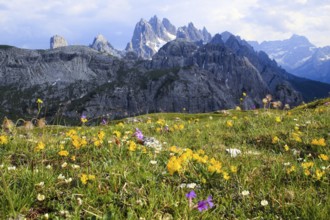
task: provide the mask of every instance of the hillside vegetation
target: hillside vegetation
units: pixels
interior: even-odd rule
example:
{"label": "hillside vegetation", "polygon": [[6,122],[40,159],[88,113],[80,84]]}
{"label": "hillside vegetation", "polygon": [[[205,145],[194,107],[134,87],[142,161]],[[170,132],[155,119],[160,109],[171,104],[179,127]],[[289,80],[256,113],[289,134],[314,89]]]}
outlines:
{"label": "hillside vegetation", "polygon": [[[120,121],[104,121],[98,126],[89,126],[93,119],[81,118],[81,126],[71,127],[52,125],[44,126],[41,118],[38,128],[25,121],[25,126],[16,127],[6,118],[0,134],[0,219],[24,219],[159,219],[329,219],[330,213],[330,166],[329,162],[330,150],[330,98],[299,106],[291,110],[272,109],[265,103],[265,108],[250,111],[232,110],[203,114],[171,113],[162,113],[145,115]],[[39,108],[43,105],[40,99]]]}

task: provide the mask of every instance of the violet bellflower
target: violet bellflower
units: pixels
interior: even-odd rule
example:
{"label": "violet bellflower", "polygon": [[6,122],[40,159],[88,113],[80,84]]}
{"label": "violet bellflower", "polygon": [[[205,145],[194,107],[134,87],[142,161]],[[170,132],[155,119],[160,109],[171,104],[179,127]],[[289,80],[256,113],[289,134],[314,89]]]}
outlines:
{"label": "violet bellflower", "polygon": [[135,135],[137,139],[143,141],[144,136],[142,132],[142,131],[137,128],[136,129],[136,130],[134,134],[134,137]]}
{"label": "violet bellflower", "polygon": [[190,209],[193,205],[192,202],[192,199],[196,197],[196,192],[195,194],[194,190],[190,191],[190,192],[186,194],[186,197],[188,198],[189,204]]}
{"label": "violet bellflower", "polygon": [[196,196],[196,192],[195,194],[194,190],[190,191],[190,192],[186,194],[186,196],[189,200],[195,198]]}
{"label": "violet bellflower", "polygon": [[199,201],[197,207],[200,212],[201,212],[205,210],[207,210],[213,207],[214,205],[212,201],[212,196],[210,196],[205,200]]}

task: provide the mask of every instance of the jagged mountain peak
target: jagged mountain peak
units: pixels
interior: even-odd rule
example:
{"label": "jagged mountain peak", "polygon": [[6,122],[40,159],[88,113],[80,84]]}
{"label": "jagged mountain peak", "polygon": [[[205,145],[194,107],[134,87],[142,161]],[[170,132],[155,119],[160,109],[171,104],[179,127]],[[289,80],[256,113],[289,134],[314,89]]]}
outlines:
{"label": "jagged mountain peak", "polygon": [[94,38],[93,43],[89,46],[92,48],[98,51],[103,53],[107,53],[114,56],[118,57],[122,57],[123,56],[122,52],[119,51],[114,48],[108,41],[104,35],[100,34],[99,34]]}
{"label": "jagged mountain peak", "polygon": [[225,31],[221,33],[222,38],[225,43],[229,38],[231,36],[235,36],[233,34],[227,31]]}
{"label": "jagged mountain peak", "polygon": [[224,43],[223,38],[222,40],[222,35],[218,34],[217,34],[211,39],[210,44],[218,44],[223,45]]}
{"label": "jagged mountain peak", "polygon": [[149,23],[160,23],[161,22],[159,18],[158,19],[157,15],[155,15],[149,19]]}

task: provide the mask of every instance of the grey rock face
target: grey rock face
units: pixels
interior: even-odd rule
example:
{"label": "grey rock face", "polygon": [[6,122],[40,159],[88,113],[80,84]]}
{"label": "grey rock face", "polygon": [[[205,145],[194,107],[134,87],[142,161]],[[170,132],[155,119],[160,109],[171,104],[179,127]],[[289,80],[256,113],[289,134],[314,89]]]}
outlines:
{"label": "grey rock face", "polygon": [[[42,114],[55,122],[69,123],[68,119],[79,121],[80,114],[85,114],[89,118],[110,118],[125,117],[148,113],[164,111],[175,112],[182,111],[184,107],[189,112],[208,112],[223,109],[233,108],[238,105],[248,109],[262,106],[261,100],[267,94],[272,94],[275,99],[294,106],[302,101],[302,97],[297,90],[301,88],[298,80],[277,66],[276,62],[270,60],[266,54],[256,52],[236,38],[231,36],[224,44],[221,36],[217,35],[207,44],[198,44],[179,39],[167,43],[153,56],[152,60],[139,60],[134,53],[127,53],[123,58],[119,58],[98,52],[88,47],[76,46],[63,47],[51,50],[39,51],[12,48],[0,49],[0,95],[1,115],[11,118],[35,116],[37,107],[35,102],[37,98],[43,99],[46,109]],[[243,104],[239,100],[245,91],[248,95]],[[148,28],[153,29],[149,23]]]}
{"label": "grey rock face", "polygon": [[149,20],[149,22],[143,19],[138,22],[135,27],[132,39],[128,44],[126,48],[127,51],[132,51],[136,52],[139,57],[146,59],[150,59],[159,49],[161,47],[166,43],[171,40],[175,39],[175,35],[172,33],[176,31],[175,26],[170,23],[168,19],[163,19],[162,23],[155,15],[154,17]]}
{"label": "grey rock face", "polygon": [[50,49],[56,49],[54,48],[64,47],[68,46],[68,44],[66,40],[62,37],[58,35],[54,35],[56,36],[51,37],[50,42]]}
{"label": "grey rock face", "polygon": [[123,55],[122,52],[119,51],[115,49],[114,48],[107,40],[103,35],[99,34],[100,35],[96,36],[93,42],[90,47],[100,52],[109,54],[113,56],[120,57]]}
{"label": "grey rock face", "polygon": [[177,38],[185,39],[185,40],[194,42],[198,41],[202,41],[205,43],[209,42],[211,39],[211,35],[204,26],[203,30],[199,30],[195,27],[193,23],[189,23],[188,26],[185,26],[178,28],[177,34]]}

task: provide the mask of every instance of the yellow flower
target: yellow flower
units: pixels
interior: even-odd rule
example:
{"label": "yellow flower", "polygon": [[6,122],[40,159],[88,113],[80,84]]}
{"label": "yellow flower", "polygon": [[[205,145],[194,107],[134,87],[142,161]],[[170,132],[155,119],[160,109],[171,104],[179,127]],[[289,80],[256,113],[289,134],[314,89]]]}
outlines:
{"label": "yellow flower", "polygon": [[272,143],[274,144],[278,143],[280,139],[276,136],[272,138]]}
{"label": "yellow flower", "polygon": [[129,144],[129,150],[131,151],[135,151],[137,147],[135,142],[134,141],[130,141]]}
{"label": "yellow flower", "polygon": [[39,97],[36,102],[39,104],[42,104],[43,102]]}
{"label": "yellow flower", "polygon": [[279,116],[275,118],[275,120],[278,124],[279,123],[281,122],[281,118]]}
{"label": "yellow flower", "polygon": [[248,95],[244,92],[242,93],[243,97],[246,97]]}
{"label": "yellow flower", "polygon": [[76,160],[76,156],[71,156],[71,160],[74,161]]}
{"label": "yellow flower", "polygon": [[95,175],[88,175],[88,180],[95,180]]}
{"label": "yellow flower", "polygon": [[88,120],[86,116],[84,114],[80,119],[83,124],[87,122]]}
{"label": "yellow flower", "polygon": [[124,123],[122,122],[120,122],[116,125],[123,128],[124,127]]}
{"label": "yellow flower", "polygon": [[230,120],[229,120],[226,122],[226,126],[229,127],[233,127],[233,122]]}
{"label": "yellow flower", "polygon": [[86,183],[87,185],[88,177],[86,174],[82,174],[80,178],[81,182],[85,185]]}
{"label": "yellow flower", "polygon": [[150,119],[148,119],[146,123],[148,124],[152,123],[152,120]]}
{"label": "yellow flower", "polygon": [[320,154],[318,157],[323,160],[326,161],[330,160],[329,159],[329,157],[328,156],[324,154]]}
{"label": "yellow flower", "polygon": [[230,169],[232,173],[237,173],[237,169],[238,171],[237,166],[230,166]]}
{"label": "yellow flower", "polygon": [[290,149],[288,145],[286,144],[284,147],[285,151],[289,151],[289,149]]}
{"label": "yellow flower", "polygon": [[1,135],[0,138],[0,144],[7,144],[8,143],[8,139],[7,136],[3,135]]}
{"label": "yellow flower", "polygon": [[314,163],[312,162],[304,162],[301,164],[302,168],[307,169],[308,169],[314,166]]}
{"label": "yellow flower", "polygon": [[165,120],[163,119],[157,119],[159,120],[155,123],[161,126],[164,126],[165,124]]}
{"label": "yellow flower", "polygon": [[292,134],[292,138],[297,142],[302,142],[302,140],[300,136],[300,133],[299,132],[295,132],[293,133]]}
{"label": "yellow flower", "polygon": [[322,147],[326,146],[325,139],[323,138],[318,139],[320,140],[314,139],[312,140],[311,144],[313,145],[320,146],[324,146]]}
{"label": "yellow flower", "polygon": [[66,136],[70,137],[71,138],[77,134],[77,131],[73,129],[69,130],[66,134]]}
{"label": "yellow flower", "polygon": [[103,144],[102,140],[96,139],[94,139],[94,146],[97,147],[101,146],[102,142]]}
{"label": "yellow flower", "polygon": [[295,166],[292,166],[286,170],[287,174],[289,174],[293,172],[295,172],[296,169]]}
{"label": "yellow flower", "polygon": [[121,136],[121,132],[116,130],[112,133],[118,138],[122,137]]}
{"label": "yellow flower", "polygon": [[227,172],[223,172],[223,177],[225,180],[229,180],[230,178],[229,174]]}
{"label": "yellow flower", "polygon": [[241,111],[241,108],[238,106],[236,106],[235,110],[240,111]]}
{"label": "yellow flower", "polygon": [[203,149],[199,149],[197,152],[198,154],[203,155],[205,154],[205,151]]}
{"label": "yellow flower", "polygon": [[38,142],[36,147],[35,148],[36,153],[37,152],[43,150],[45,148],[45,144],[42,142]]}
{"label": "yellow flower", "polygon": [[326,172],[319,170],[321,169],[317,169],[314,176],[317,180],[320,180],[323,176],[325,173]]}
{"label": "yellow flower", "polygon": [[310,175],[310,171],[307,169],[304,170],[304,175],[309,176]]}
{"label": "yellow flower", "polygon": [[98,135],[99,140],[103,140],[105,136],[105,132],[104,131],[100,131],[99,130]]}
{"label": "yellow flower", "polygon": [[61,150],[61,151],[57,153],[61,156],[64,156],[65,157],[69,155],[69,152],[65,150]]}
{"label": "yellow flower", "polygon": [[170,158],[168,163],[167,164],[167,168],[170,174],[171,175],[172,175],[176,172],[180,172],[180,171],[182,168],[180,161],[177,157],[174,156]]}

